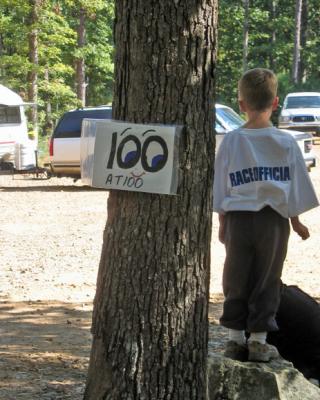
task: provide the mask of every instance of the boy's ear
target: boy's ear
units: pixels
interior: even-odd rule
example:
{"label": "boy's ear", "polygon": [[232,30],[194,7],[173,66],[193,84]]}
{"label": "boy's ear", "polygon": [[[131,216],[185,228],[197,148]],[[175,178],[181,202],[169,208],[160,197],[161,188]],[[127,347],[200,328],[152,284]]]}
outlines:
{"label": "boy's ear", "polygon": [[278,96],[276,97],[275,98],[272,104],[272,111],[276,111],[278,107],[279,103],[279,98]]}
{"label": "boy's ear", "polygon": [[244,101],[239,99],[238,101],[240,110],[241,112],[245,113],[247,109],[246,106],[246,105]]}

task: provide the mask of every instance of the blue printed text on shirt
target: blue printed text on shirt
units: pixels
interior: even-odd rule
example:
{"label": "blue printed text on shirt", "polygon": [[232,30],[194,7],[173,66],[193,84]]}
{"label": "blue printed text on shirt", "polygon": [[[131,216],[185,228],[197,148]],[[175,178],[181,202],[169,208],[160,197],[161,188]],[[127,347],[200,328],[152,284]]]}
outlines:
{"label": "blue printed text on shirt", "polygon": [[229,175],[232,187],[241,185],[252,182],[259,181],[290,181],[290,170],[288,166],[280,166],[278,167],[257,167],[247,168],[230,173]]}

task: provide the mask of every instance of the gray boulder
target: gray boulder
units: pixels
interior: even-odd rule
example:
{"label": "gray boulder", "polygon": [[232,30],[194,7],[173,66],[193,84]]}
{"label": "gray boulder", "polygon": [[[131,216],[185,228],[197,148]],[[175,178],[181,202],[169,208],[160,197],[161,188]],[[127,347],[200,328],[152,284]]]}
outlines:
{"label": "gray boulder", "polygon": [[209,353],[208,364],[208,400],[320,400],[320,389],[316,386],[305,379],[303,375],[292,366],[292,364],[282,359],[276,360],[269,363],[239,362],[224,357],[220,354]]}

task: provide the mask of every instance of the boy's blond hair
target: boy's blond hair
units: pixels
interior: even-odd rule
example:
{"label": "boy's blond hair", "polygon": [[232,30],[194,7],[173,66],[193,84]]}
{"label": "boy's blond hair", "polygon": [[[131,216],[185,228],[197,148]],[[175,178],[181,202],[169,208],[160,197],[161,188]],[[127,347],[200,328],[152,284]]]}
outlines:
{"label": "boy's blond hair", "polygon": [[250,109],[254,111],[264,111],[272,106],[274,100],[277,94],[277,88],[278,84],[277,79],[275,75],[271,70],[263,68],[257,68],[246,71],[241,78],[238,85],[239,96],[239,100],[244,100],[247,104]]}

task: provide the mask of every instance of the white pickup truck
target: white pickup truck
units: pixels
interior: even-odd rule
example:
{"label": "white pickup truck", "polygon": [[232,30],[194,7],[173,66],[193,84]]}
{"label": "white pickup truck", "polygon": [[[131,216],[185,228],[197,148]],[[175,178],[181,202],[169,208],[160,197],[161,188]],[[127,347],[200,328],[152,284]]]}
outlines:
{"label": "white pickup truck", "polygon": [[289,93],[286,97],[279,118],[279,128],[294,130],[298,130],[311,133],[315,136],[320,137],[320,92],[297,92],[295,93]]}
{"label": "white pickup truck", "polygon": [[112,115],[112,108],[109,106],[101,106],[97,107],[90,107],[69,111],[64,114],[59,121],[50,140],[49,145],[50,166],[52,174],[62,177],[67,177],[80,178],[81,173],[80,168],[80,142],[82,122],[84,118],[103,119],[111,119]]}

